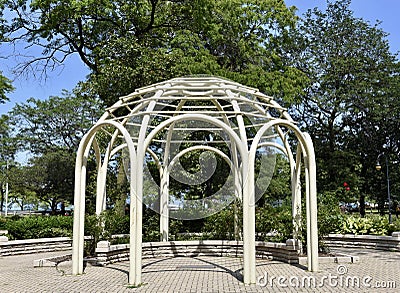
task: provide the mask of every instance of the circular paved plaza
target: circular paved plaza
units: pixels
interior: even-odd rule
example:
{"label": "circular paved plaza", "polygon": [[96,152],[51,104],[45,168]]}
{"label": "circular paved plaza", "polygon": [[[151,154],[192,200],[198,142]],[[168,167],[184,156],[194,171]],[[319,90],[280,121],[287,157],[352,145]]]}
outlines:
{"label": "circular paved plaza", "polygon": [[346,249],[339,252],[360,257],[360,262],[351,264],[321,263],[319,273],[308,273],[304,267],[292,265],[272,260],[257,260],[257,284],[249,286],[242,285],[242,259],[227,257],[208,257],[202,256],[196,257],[156,258],[143,260],[143,286],[136,288],[127,285],[129,266],[129,262],[121,262],[103,267],[87,265],[84,275],[78,276],[71,276],[71,261],[61,262],[57,267],[33,267],[34,260],[65,254],[69,252],[58,252],[16,256],[0,257],[0,292],[113,292],[347,292],[400,292],[400,253],[374,250]]}

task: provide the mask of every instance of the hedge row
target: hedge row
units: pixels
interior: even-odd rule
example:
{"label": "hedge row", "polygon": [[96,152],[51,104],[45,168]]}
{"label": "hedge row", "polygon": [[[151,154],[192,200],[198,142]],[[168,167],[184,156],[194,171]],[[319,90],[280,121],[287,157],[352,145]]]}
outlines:
{"label": "hedge row", "polygon": [[73,221],[72,217],[60,216],[25,216],[21,217],[17,216],[14,216],[9,218],[0,218],[0,230],[8,230],[8,236],[10,240],[14,240],[38,238],[57,237],[72,237],[72,231]]}
{"label": "hedge row", "polygon": [[[387,216],[369,215],[364,218],[345,214],[328,209],[320,208],[318,215],[319,236],[321,237],[330,233],[351,234],[390,235],[395,231],[400,231],[400,218],[393,216],[393,222],[389,224]],[[73,218],[66,216],[26,216],[22,217],[15,216],[8,218],[0,218],[0,230],[8,230],[8,236],[10,240],[52,237],[72,237]],[[179,234],[187,232],[202,232],[200,237],[210,239],[234,239],[234,208],[227,208],[197,224],[192,221],[186,221],[170,220],[170,229],[171,239],[181,240]],[[292,222],[290,209],[286,207],[266,207],[256,209],[256,228],[258,240],[273,241],[281,242],[291,237],[292,227]],[[108,212],[100,217],[92,216],[87,216],[85,220],[85,234],[93,237],[94,242],[103,239],[110,239],[113,234],[129,234],[129,216],[121,216]],[[157,241],[159,237],[159,216],[153,212],[145,215],[143,226],[143,241]],[[242,225],[241,221],[242,217],[239,213],[237,225],[240,231]],[[197,238],[200,236],[191,236],[187,239]]]}

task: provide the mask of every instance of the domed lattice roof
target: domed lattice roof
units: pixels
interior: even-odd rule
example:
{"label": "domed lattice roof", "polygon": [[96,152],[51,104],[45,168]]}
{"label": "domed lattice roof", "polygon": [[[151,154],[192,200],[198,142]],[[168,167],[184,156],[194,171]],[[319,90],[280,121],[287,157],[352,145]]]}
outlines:
{"label": "domed lattice roof", "polygon": [[[147,162],[153,159],[160,168],[170,166],[169,173],[173,179],[190,186],[202,184],[209,180],[213,181],[212,175],[217,176],[215,170],[222,167],[214,156],[217,151],[229,165],[235,165],[238,169],[242,160],[236,149],[232,136],[222,127],[209,119],[215,119],[226,125],[229,129],[235,132],[237,136],[249,149],[260,128],[273,119],[291,120],[285,109],[281,107],[273,99],[257,90],[223,78],[208,76],[190,76],[173,79],[138,89],[134,92],[121,98],[117,103],[108,108],[102,119],[113,120],[123,125],[128,130],[135,145],[146,143],[145,137],[152,137],[146,144]],[[235,187],[232,173],[226,176],[225,184],[213,195],[202,199],[202,203],[196,210],[196,200],[172,200],[177,210],[171,209],[170,217],[187,219],[206,217],[216,212],[234,200],[235,196]],[[258,164],[263,164],[264,173],[256,173],[256,201],[260,198],[267,188],[275,165],[275,152],[270,147],[279,136],[284,136],[284,131],[277,126],[263,133],[258,142]],[[150,171],[145,167],[146,190],[143,199],[146,205],[157,210],[157,195],[160,187],[155,177],[151,181]],[[196,172],[187,171],[178,160],[191,151],[203,151],[202,157],[195,157],[196,162],[200,161],[201,169]],[[126,171],[128,171],[129,160],[125,160]],[[204,209],[204,206],[213,208]],[[165,127],[159,127],[164,123]]]}
{"label": "domed lattice roof", "polygon": [[[272,119],[277,118],[286,119],[292,121],[285,108],[282,107],[270,97],[257,90],[223,78],[208,76],[191,76],[173,79],[146,87],[143,87],[128,95],[120,98],[118,102],[108,108],[102,119],[110,119],[115,120],[127,126],[135,143],[138,139],[138,135],[143,124],[143,118],[147,116],[149,121],[146,125],[148,133],[164,121],[177,116],[187,114],[201,114],[218,119],[233,129],[239,136],[244,134],[243,129],[246,134],[246,138],[250,143],[257,129]],[[216,130],[215,126],[211,127],[209,123],[186,122],[186,132],[189,128],[198,130]],[[166,131],[179,131],[183,127],[170,126]],[[243,124],[237,121],[238,116],[245,118]],[[164,142],[162,137],[158,136],[154,142]]]}

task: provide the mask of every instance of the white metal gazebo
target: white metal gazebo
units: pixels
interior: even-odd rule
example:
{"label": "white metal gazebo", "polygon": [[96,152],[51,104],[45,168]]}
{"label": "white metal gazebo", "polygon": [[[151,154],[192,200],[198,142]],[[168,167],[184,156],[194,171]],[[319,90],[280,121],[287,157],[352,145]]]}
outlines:
{"label": "white metal gazebo", "polygon": [[[94,153],[97,163],[96,213],[100,214],[106,208],[106,177],[110,160],[117,154],[123,154],[130,190],[130,260],[129,283],[135,285],[141,284],[142,256],[142,203],[151,204],[150,200],[157,201],[156,208],[160,215],[160,231],[163,241],[168,241],[168,219],[175,216],[169,207],[172,200],[181,210],[179,215],[185,217],[184,209],[190,205],[191,217],[206,217],[213,206],[217,211],[236,199],[241,200],[243,211],[243,279],[245,284],[256,283],[255,222],[255,202],[268,185],[262,177],[269,173],[255,170],[255,162],[263,155],[271,156],[271,148],[286,155],[291,168],[292,190],[292,213],[294,224],[294,239],[298,234],[301,211],[301,178],[305,179],[305,188],[308,270],[318,271],[317,203],[316,196],[316,170],[313,144],[308,134],[300,131],[287,112],[270,97],[253,88],[247,87],[226,79],[210,76],[189,76],[170,80],[139,89],[124,97],[107,109],[105,113],[81,140],[76,159],[73,246],[73,274],[83,274],[84,222],[85,208],[86,170],[89,154]],[[208,180],[216,166],[207,159],[211,153],[223,159],[232,171],[226,181],[226,188],[211,198],[202,199],[201,208],[197,208],[195,203],[183,204],[170,194],[169,185],[171,176],[190,184],[196,184],[197,179]],[[180,158],[194,151],[205,153],[205,170],[194,177],[179,165]],[[146,161],[152,161],[158,169],[158,194],[149,191],[150,180],[146,181]],[[106,149],[99,147],[97,136],[101,133],[101,140],[108,138],[109,143]],[[291,139],[297,141],[297,148],[292,151],[293,143],[289,144],[289,134]],[[300,176],[302,162],[304,162],[305,176]],[[262,163],[260,169],[272,168]]]}

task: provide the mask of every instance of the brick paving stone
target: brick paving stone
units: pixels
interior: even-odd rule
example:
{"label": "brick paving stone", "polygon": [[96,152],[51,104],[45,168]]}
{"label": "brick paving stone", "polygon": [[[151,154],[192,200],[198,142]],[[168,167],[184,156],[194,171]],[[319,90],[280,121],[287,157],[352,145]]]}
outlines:
{"label": "brick paving stone", "polygon": [[320,264],[320,271],[316,273],[308,272],[304,267],[297,265],[292,265],[272,260],[257,260],[257,274],[258,284],[246,285],[242,284],[242,270],[243,262],[241,258],[225,257],[209,257],[205,256],[193,257],[160,258],[144,259],[142,276],[143,286],[136,288],[128,285],[129,262],[120,262],[103,267],[87,265],[84,274],[80,276],[71,276],[71,261],[62,262],[56,267],[47,267],[33,268],[33,260],[66,254],[64,252],[45,253],[30,255],[0,257],[0,293],[17,292],[103,292],[111,293],[118,292],[255,292],[344,292],[348,293],[357,292],[400,292],[400,253],[384,251],[355,249],[339,249],[335,251],[360,257],[360,263],[344,264],[328,263]]}

